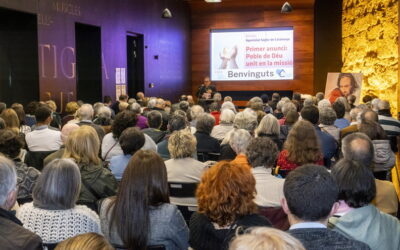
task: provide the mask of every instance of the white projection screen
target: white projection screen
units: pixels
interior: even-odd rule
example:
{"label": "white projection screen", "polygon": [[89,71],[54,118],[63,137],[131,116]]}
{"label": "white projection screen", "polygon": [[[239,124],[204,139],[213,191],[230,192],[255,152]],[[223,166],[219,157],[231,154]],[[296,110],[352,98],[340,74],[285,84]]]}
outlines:
{"label": "white projection screen", "polygon": [[293,27],[275,27],[273,28],[235,29],[214,29],[210,30],[210,62],[211,81],[237,81],[260,80],[292,80],[294,76],[293,66]]}

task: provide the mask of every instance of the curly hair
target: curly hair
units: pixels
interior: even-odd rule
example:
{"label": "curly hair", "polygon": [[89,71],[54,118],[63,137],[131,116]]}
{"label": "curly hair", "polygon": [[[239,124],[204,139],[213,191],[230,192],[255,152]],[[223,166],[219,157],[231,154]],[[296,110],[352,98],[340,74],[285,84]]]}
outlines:
{"label": "curly hair", "polygon": [[9,129],[3,129],[1,130],[0,131],[0,153],[1,153],[7,156],[12,159],[16,158],[19,154],[21,149],[24,145],[20,138],[11,130]]}
{"label": "curly hair", "polygon": [[138,119],[136,114],[132,111],[126,110],[117,114],[111,128],[114,139],[118,139],[124,130],[129,127],[135,127]]}
{"label": "curly hair", "polygon": [[196,194],[198,205],[198,212],[206,215],[211,221],[216,223],[221,227],[229,225],[235,221],[239,217],[254,213],[257,211],[257,206],[253,201],[256,192],[255,187],[255,180],[249,168],[248,167],[226,161],[221,161],[205,172],[199,185]]}
{"label": "curly hair", "polygon": [[252,167],[258,167],[262,166],[268,168],[274,166],[276,162],[279,152],[276,143],[271,140],[270,138],[266,137],[259,137],[257,138],[253,138],[250,143],[247,149],[246,155],[249,163]]}
{"label": "curly hair", "polygon": [[290,161],[294,162],[299,165],[302,165],[308,163],[313,163],[317,161],[321,158],[322,153],[321,152],[320,145],[314,126],[310,122],[305,120],[302,120],[295,123],[289,133],[286,141],[284,145],[284,149],[288,150],[287,159]]}

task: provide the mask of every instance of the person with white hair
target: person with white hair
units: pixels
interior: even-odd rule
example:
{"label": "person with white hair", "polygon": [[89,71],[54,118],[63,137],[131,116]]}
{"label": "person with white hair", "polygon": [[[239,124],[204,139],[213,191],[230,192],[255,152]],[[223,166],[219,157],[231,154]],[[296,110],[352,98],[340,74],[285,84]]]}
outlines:
{"label": "person with white hair", "polygon": [[337,117],[335,112],[332,108],[328,107],[324,107],[320,109],[319,110],[319,126],[323,132],[325,132],[331,135],[338,143],[340,135],[340,130],[334,124],[336,120]]}
{"label": "person with white hair", "polygon": [[225,109],[229,109],[235,113],[235,114],[237,113],[235,105],[230,101],[224,101],[224,102],[221,106],[221,112]]}
{"label": "person with white hair", "polygon": [[93,121],[94,124],[101,126],[104,130],[106,134],[110,132],[111,131],[112,117],[112,109],[107,106],[104,105],[98,108],[95,118],[96,117]]}
{"label": "person with white hair", "polygon": [[234,163],[246,166],[250,169],[251,169],[251,167],[248,162],[247,155],[246,157],[247,148],[251,141],[252,137],[249,132],[243,129],[236,129],[230,134],[229,143],[230,146],[236,154],[236,158],[231,162]]}
{"label": "person with white hair", "polygon": [[371,109],[376,112],[378,113],[379,108],[378,108],[380,100],[379,98],[374,98],[371,102]]}
{"label": "person with white hair", "polygon": [[105,132],[103,128],[100,126],[93,123],[94,110],[91,104],[83,104],[77,111],[79,119],[80,120],[79,123],[76,123],[80,126],[87,125],[92,127],[95,129],[100,141],[102,141],[103,137],[105,136]]}
{"label": "person with white hair", "polygon": [[308,97],[307,99],[306,97],[303,103],[303,107],[312,106],[314,105],[314,101],[312,97]]}
{"label": "person with white hair", "polygon": [[267,137],[271,139],[277,146],[279,150],[282,150],[283,143],[282,142],[279,137],[280,137],[280,126],[278,121],[275,116],[272,115],[272,114],[268,114],[263,117],[255,131],[256,136],[259,137]]}
{"label": "person with white hair", "polygon": [[217,139],[217,140],[222,141],[225,137],[227,133],[233,129],[233,122],[235,117],[235,113],[231,110],[230,109],[226,109],[222,111],[220,117],[220,121],[219,125],[213,127],[213,129],[211,133],[211,136]]}
{"label": "person with white hair", "polygon": [[323,99],[319,101],[317,106],[320,111],[322,108],[331,107],[331,105],[330,101],[326,99]]}
{"label": "person with white hair", "polygon": [[191,109],[190,113],[192,120],[190,122],[190,126],[192,127],[196,127],[197,119],[198,117],[204,113],[204,108],[199,105],[194,105]]}
{"label": "person with white hair", "polygon": [[15,167],[12,161],[3,156],[0,156],[0,235],[1,233],[0,242],[1,248],[9,250],[14,249],[20,249],[24,250],[33,249],[42,249],[42,241],[40,237],[22,226],[22,222],[16,217],[14,213],[10,211],[15,204],[18,190],[17,185],[17,175]]}
{"label": "person with white hair", "polygon": [[151,110],[156,110],[160,112],[162,114],[162,118],[163,122],[161,127],[160,129],[161,131],[165,131],[167,130],[167,126],[169,118],[169,114],[165,111],[165,107],[166,103],[164,99],[160,98],[157,98],[155,107]]}
{"label": "person with white hair", "polygon": [[281,109],[283,116],[278,122],[280,126],[284,125],[286,120],[286,117],[289,112],[289,111],[293,111],[297,112],[297,107],[292,101],[284,103],[284,104]]}

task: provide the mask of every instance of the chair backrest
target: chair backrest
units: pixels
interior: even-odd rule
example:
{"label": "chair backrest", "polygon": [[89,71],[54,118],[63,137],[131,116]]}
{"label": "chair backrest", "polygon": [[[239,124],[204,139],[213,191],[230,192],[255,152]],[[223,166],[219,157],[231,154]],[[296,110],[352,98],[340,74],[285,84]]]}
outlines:
{"label": "chair backrest", "polygon": [[198,183],[188,183],[172,182],[168,182],[169,190],[171,198],[172,197],[186,198],[191,197],[195,197],[195,193],[197,188]]}
{"label": "chair backrest", "polygon": [[197,152],[197,157],[198,161],[204,162],[209,161],[218,161],[220,156],[220,153],[206,152]]}
{"label": "chair backrest", "polygon": [[29,166],[31,166],[39,170],[40,172],[43,168],[43,161],[47,156],[56,151],[28,151],[26,156],[25,159],[25,163]]}

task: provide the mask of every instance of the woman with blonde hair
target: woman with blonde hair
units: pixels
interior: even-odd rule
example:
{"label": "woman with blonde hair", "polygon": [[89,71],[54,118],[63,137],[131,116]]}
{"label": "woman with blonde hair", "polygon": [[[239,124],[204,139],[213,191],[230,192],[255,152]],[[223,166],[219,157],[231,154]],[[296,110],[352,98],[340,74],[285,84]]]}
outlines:
{"label": "woman with blonde hair", "polygon": [[256,136],[259,137],[267,137],[274,141],[280,151],[282,148],[282,142],[279,138],[280,134],[280,127],[279,123],[277,119],[274,115],[270,114],[266,114],[261,120],[258,126],[255,131]]}
{"label": "woman with blonde hair", "polygon": [[255,180],[249,168],[245,166],[226,161],[221,161],[205,172],[199,185],[196,194],[198,202],[198,211],[193,214],[190,221],[190,238],[189,242],[191,247],[196,250],[215,249],[228,249],[229,242],[235,234],[235,231],[244,229],[255,226],[271,226],[270,222],[264,217],[257,214],[257,206],[254,202],[255,194]]}
{"label": "woman with blonde hair", "polygon": [[290,235],[290,234],[280,230],[272,228],[260,227],[255,227],[250,230],[244,234],[237,236],[232,242],[230,246],[229,250],[277,250],[275,249],[284,250],[305,250],[305,249],[301,242],[297,239]]}
{"label": "woman with blonde hair", "polygon": [[95,210],[97,209],[97,201],[103,198],[115,195],[117,188],[117,182],[111,171],[102,166],[102,162],[98,155],[99,155],[100,145],[98,136],[95,129],[89,126],[84,125],[72,132],[69,136],[66,143],[63,158],[73,158],[79,167],[82,177],[82,189],[79,196],[78,203],[86,205]]}
{"label": "woman with blonde hair", "polygon": [[55,250],[95,250],[114,250],[114,248],[108,242],[105,238],[105,237],[97,233],[86,233],[84,234],[78,235],[71,238],[69,238],[58,244]]}
{"label": "woman with blonde hair", "polygon": [[305,120],[302,120],[297,122],[290,131],[287,138],[283,148],[278,157],[277,165],[280,170],[290,171],[302,165],[309,163],[314,163],[322,166],[324,165],[322,152],[321,151],[320,144],[314,126],[309,122]]}
{"label": "woman with blonde hair", "polygon": [[79,108],[79,107],[78,103],[73,101],[74,102],[68,102],[66,105],[65,111],[67,114],[62,119],[62,126],[63,126],[69,122],[71,120],[73,120],[76,112]]}
{"label": "woman with blonde hair", "polygon": [[19,134],[20,130],[20,128],[19,130],[20,124],[19,119],[17,113],[11,108],[6,108],[0,115],[0,117],[5,121],[6,127],[7,128],[11,129],[15,134]]}

